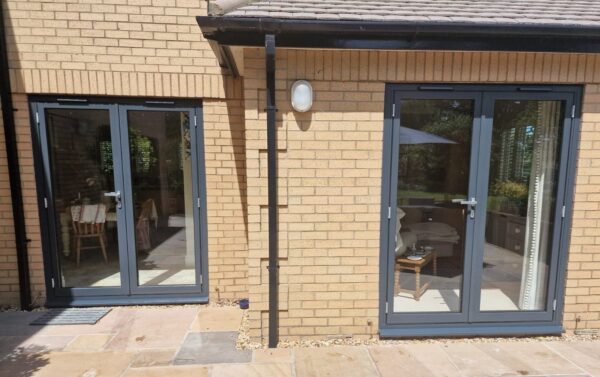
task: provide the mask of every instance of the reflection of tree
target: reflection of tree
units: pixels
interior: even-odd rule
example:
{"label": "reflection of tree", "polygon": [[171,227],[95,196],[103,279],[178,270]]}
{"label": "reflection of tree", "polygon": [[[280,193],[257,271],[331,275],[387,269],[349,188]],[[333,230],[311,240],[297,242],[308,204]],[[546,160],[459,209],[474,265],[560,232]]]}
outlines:
{"label": "reflection of tree", "polygon": [[139,130],[133,128],[129,128],[129,141],[130,145],[131,167],[136,174],[147,174],[153,171],[157,161],[156,152],[152,140],[146,136]]}
{"label": "reflection of tree", "polygon": [[174,113],[168,113],[166,117],[174,117],[166,122],[170,125],[174,125],[166,128],[166,152],[167,156],[166,163],[169,189],[173,191],[182,193],[184,184],[183,180],[184,158],[188,159],[191,153],[190,146],[190,131],[189,114],[186,112],[183,113],[178,112]]}
{"label": "reflection of tree", "polygon": [[400,149],[399,188],[403,190],[424,191],[430,193],[441,193],[463,195],[467,192],[471,134],[473,119],[473,102],[466,100],[410,100],[402,103],[401,124],[405,127],[415,129],[445,138],[456,144],[401,144]]}
{"label": "reflection of tree", "polygon": [[527,203],[529,182],[534,145],[534,138],[538,114],[538,101],[496,101],[494,115],[494,123],[490,169],[490,196],[489,205],[490,209],[505,212],[524,215],[527,210]]}
{"label": "reflection of tree", "polygon": [[[152,171],[156,164],[157,160],[155,148],[151,139],[143,135],[141,131],[131,127],[128,129],[129,135],[129,141],[131,165],[133,172],[140,174],[147,174]],[[112,148],[112,142],[110,136],[110,132],[108,135],[104,135],[105,140],[99,142],[100,165],[103,173],[107,175],[112,175],[114,170]]]}

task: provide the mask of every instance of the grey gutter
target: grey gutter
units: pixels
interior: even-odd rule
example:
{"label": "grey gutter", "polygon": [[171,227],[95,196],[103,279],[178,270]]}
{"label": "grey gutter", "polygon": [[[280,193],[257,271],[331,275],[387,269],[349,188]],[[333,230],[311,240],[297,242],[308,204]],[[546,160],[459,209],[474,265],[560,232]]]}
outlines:
{"label": "grey gutter", "polygon": [[197,21],[205,37],[223,45],[262,46],[265,34],[273,34],[278,37],[278,47],[392,49],[509,51],[578,52],[600,52],[600,27],[587,25],[543,24],[456,22],[361,21],[300,19],[261,17],[199,16]]}

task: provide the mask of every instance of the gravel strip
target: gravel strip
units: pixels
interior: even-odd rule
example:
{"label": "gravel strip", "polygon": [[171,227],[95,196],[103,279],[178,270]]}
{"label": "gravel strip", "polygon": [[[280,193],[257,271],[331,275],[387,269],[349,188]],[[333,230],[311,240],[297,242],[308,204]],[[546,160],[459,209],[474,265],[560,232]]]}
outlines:
{"label": "gravel strip", "polygon": [[[297,340],[281,339],[278,344],[278,348],[319,348],[335,346],[362,346],[385,345],[406,345],[423,343],[432,344],[471,343],[489,343],[512,342],[542,342],[561,341],[565,342],[586,341],[600,341],[600,334],[586,335],[576,335],[570,332],[560,336],[539,336],[517,337],[497,337],[449,338],[430,338],[408,339],[379,339],[375,337],[368,339],[361,339],[352,337],[318,340]],[[236,345],[237,349],[245,350],[266,349],[267,346],[251,340],[248,334],[249,325],[247,309],[244,313],[242,320]]]}

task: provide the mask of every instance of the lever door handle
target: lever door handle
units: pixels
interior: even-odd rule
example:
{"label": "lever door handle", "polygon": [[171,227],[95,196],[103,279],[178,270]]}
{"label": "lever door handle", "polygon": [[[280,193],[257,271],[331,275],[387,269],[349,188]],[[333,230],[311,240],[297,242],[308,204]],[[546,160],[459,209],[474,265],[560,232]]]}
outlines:
{"label": "lever door handle", "polygon": [[465,199],[452,199],[453,204],[454,203],[457,203],[462,205],[475,206],[477,205],[477,200],[476,202],[475,198],[471,198],[471,200]]}
{"label": "lever door handle", "polygon": [[113,197],[115,201],[116,205],[116,206],[119,210],[122,206],[121,195],[120,191],[116,191],[114,192],[108,192],[104,193],[104,196],[107,197]]}
{"label": "lever door handle", "polygon": [[477,204],[476,198],[472,197],[471,200],[465,199],[453,199],[452,202],[455,203],[468,206],[469,208],[469,215],[471,219],[475,219],[475,208]]}

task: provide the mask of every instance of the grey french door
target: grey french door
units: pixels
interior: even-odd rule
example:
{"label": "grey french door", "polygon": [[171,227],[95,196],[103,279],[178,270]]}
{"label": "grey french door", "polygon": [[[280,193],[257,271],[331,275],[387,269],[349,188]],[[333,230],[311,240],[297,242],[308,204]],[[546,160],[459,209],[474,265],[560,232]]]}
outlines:
{"label": "grey french door", "polygon": [[386,118],[382,212],[382,317],[384,326],[446,328],[449,335],[462,326],[500,332],[509,325],[541,324],[556,325],[559,317],[566,245],[566,215],[571,193],[568,167],[572,160],[575,109],[579,88],[554,86],[389,85],[387,93]]}
{"label": "grey french door", "polygon": [[165,302],[170,297],[184,301],[185,295],[205,292],[202,277],[207,272],[205,260],[206,244],[203,147],[202,129],[198,126],[201,114],[199,107],[190,102],[150,101],[132,101],[121,103],[106,103],[67,98],[31,103],[35,118],[34,141],[38,146],[36,162],[44,245],[46,270],[49,282],[49,300],[56,298],[57,302],[85,303],[85,298],[101,298],[109,303],[113,297],[143,297],[150,303],[154,297]]}

